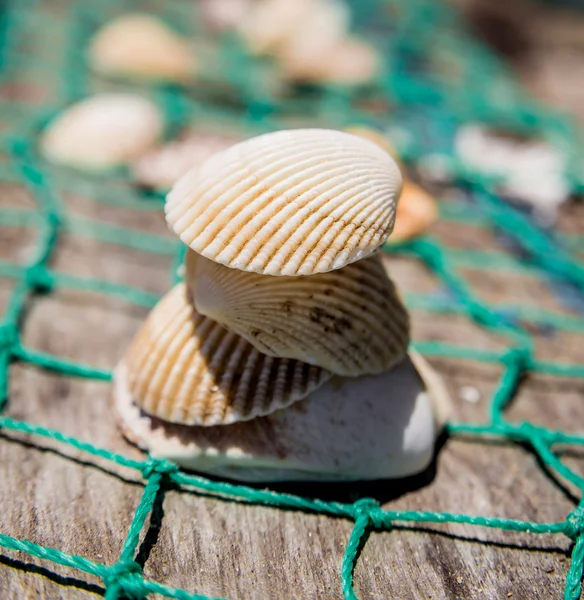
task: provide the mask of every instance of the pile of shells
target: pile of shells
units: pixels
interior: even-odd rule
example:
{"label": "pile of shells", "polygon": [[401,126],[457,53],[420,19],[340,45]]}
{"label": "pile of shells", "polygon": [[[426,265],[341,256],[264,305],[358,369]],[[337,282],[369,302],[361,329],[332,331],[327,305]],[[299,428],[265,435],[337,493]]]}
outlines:
{"label": "pile of shells", "polygon": [[364,84],[374,79],[380,70],[381,60],[374,48],[365,40],[349,35],[350,9],[344,0],[259,0],[251,6],[237,24],[237,29],[250,51],[255,54],[272,56],[277,59],[284,78],[291,82],[352,85]]}
{"label": "pile of shells", "polygon": [[168,224],[187,246],[186,281],[174,287],[154,308],[115,370],[114,409],[126,438],[157,456],[171,459],[188,468],[247,481],[374,479],[410,475],[428,467],[448,398],[438,377],[419,356],[408,355],[409,317],[376,252],[392,231],[402,181],[398,165],[385,150],[364,138],[341,131],[310,129],[273,132],[233,145],[185,174],[168,194],[165,210]]}

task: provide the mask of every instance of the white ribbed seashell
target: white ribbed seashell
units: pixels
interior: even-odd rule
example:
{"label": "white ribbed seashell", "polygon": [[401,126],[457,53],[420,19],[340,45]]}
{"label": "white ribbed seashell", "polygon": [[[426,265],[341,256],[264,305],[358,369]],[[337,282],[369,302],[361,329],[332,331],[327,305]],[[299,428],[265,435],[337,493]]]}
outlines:
{"label": "white ribbed seashell", "polygon": [[245,340],[208,318],[197,314],[188,295],[185,284],[177,284],[155,307],[134,339],[123,360],[128,370],[128,383],[135,400],[146,413],[171,422],[207,426],[231,423],[270,413],[303,398],[330,378],[331,374],[320,368],[290,359],[269,357],[260,353]]}
{"label": "white ribbed seashell", "polygon": [[[437,200],[420,186],[409,179],[404,175],[404,181],[401,196],[398,204],[394,228],[388,242],[396,243],[411,239],[424,233],[438,218],[438,211]],[[363,126],[357,126],[345,129],[349,132],[374,142],[394,157],[396,161],[401,166],[397,157],[395,149],[386,137],[379,131]]]}
{"label": "white ribbed seashell", "polygon": [[385,240],[392,230],[402,179],[395,161],[374,143],[344,132],[320,129],[298,129],[265,134],[240,143],[212,157],[199,169],[191,169],[168,194],[165,209],[167,222],[186,245],[206,257],[229,267],[269,275],[310,275],[334,270],[372,254]]}
{"label": "white ribbed seashell", "polygon": [[68,108],[51,123],[43,133],[40,140],[40,148],[43,155],[52,162],[83,169],[96,170],[109,168],[130,161],[148,150],[161,135],[163,128],[163,119],[161,113],[153,103],[142,97],[129,94],[115,94],[100,94],[86,99]]}
{"label": "white ribbed seashell", "polygon": [[120,16],[103,26],[95,35],[89,47],[89,57],[92,68],[98,72],[109,75],[152,80],[182,82],[194,78],[196,66],[195,60],[187,42],[160,20],[150,15],[137,13]]}
{"label": "white ribbed seashell", "polygon": [[141,185],[158,189],[168,189],[190,169],[197,166],[201,166],[210,156],[236,143],[240,139],[231,136],[193,131],[179,139],[171,142],[161,147],[155,148],[139,158],[133,163],[132,170],[134,178]]}
{"label": "white ribbed seashell", "polygon": [[334,271],[307,277],[271,277],[228,268],[190,251],[187,255],[187,280],[193,294],[196,310],[248,340],[259,351],[268,355],[291,358],[322,367],[336,374],[351,377],[382,372],[392,367],[406,355],[409,338],[409,321],[407,311],[397,296],[395,288],[386,273],[379,256],[375,255]]}

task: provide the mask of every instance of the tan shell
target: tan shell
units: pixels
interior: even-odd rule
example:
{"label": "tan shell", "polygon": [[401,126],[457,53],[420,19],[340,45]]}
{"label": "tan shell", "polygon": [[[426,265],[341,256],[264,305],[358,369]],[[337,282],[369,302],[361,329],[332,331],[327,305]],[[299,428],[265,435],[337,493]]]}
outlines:
{"label": "tan shell", "polygon": [[110,75],[152,80],[182,82],[194,78],[196,63],[187,42],[164,23],[153,16],[138,13],[123,15],[104,25],[95,35],[89,47],[89,57],[92,68],[98,72]]}
{"label": "tan shell", "polygon": [[170,422],[207,426],[231,423],[267,414],[301,399],[329,379],[331,375],[322,369],[293,360],[269,357],[260,353],[246,341],[210,319],[196,313],[183,284],[178,284],[154,308],[132,343],[123,360],[128,370],[129,388],[140,407],[149,414]]}
{"label": "tan shell", "polygon": [[438,219],[438,206],[436,200],[420,186],[406,179],[397,209],[397,214],[394,229],[388,241],[390,243],[402,242],[423,234]]}
{"label": "tan shell", "polygon": [[224,135],[193,131],[181,138],[166,145],[153,149],[143,156],[139,157],[133,164],[132,171],[135,180],[142,185],[158,189],[168,189],[191,168],[200,166],[211,156],[215,153],[225,149],[237,142],[239,138]]}
{"label": "tan shell", "polygon": [[293,46],[283,55],[281,65],[285,79],[299,82],[330,83],[348,85],[355,85],[364,84],[374,79],[379,73],[381,66],[381,60],[375,49],[369,43],[356,39],[344,39],[328,47],[319,53],[312,52],[309,46]]}
{"label": "tan shell", "polygon": [[254,0],[199,0],[196,7],[197,13],[200,13],[205,26],[210,30],[216,32],[236,29],[243,21],[248,13],[252,11],[255,3]]}
{"label": "tan shell", "polygon": [[42,153],[49,161],[83,169],[96,170],[109,168],[130,161],[146,151],[156,142],[163,130],[163,119],[161,113],[153,103],[142,97],[129,94],[112,94],[98,94],[68,108],[50,124],[41,136],[40,147]]}
{"label": "tan shell", "polygon": [[210,259],[230,267],[263,274],[291,276],[316,274],[337,269],[370,255],[383,243],[393,228],[396,204],[402,185],[401,175],[395,161],[375,144],[345,132],[319,129],[299,129],[265,134],[240,143],[212,157],[199,169],[191,169],[168,194],[165,209],[168,224],[190,248]]}
{"label": "tan shell", "polygon": [[266,0],[261,0],[256,2],[239,24],[238,30],[249,50],[257,54],[265,54],[272,53],[285,41],[299,29],[310,14],[311,10],[316,6],[317,0]]}
{"label": "tan shell", "polygon": [[380,372],[390,368],[405,356],[409,340],[409,324],[408,315],[385,271],[379,256],[372,256],[335,271],[308,277],[269,277],[228,268],[190,251],[187,255],[187,280],[193,293],[196,310],[248,340],[256,349],[267,355],[291,358],[322,367],[336,374],[352,377]]}

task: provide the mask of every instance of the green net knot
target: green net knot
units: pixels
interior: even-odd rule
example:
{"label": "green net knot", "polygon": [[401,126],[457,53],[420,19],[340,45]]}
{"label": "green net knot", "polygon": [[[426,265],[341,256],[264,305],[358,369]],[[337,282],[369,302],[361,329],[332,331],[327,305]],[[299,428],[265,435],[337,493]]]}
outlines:
{"label": "green net knot", "polygon": [[371,498],[364,498],[357,501],[353,504],[353,517],[356,521],[366,519],[367,524],[375,528],[382,528],[384,525],[382,517],[383,517],[383,512],[378,501]]}
{"label": "green net knot", "polygon": [[52,291],[54,283],[54,278],[46,269],[46,268],[40,265],[34,265],[27,270],[25,276],[26,282],[28,286],[37,292],[43,294]]}
{"label": "green net knot", "polygon": [[19,337],[19,333],[18,328],[16,325],[8,323],[9,324],[0,325],[0,351],[11,351],[18,343]]}
{"label": "green net knot", "polygon": [[178,471],[179,469],[177,465],[165,459],[151,458],[141,469],[144,478],[149,479],[153,473],[158,473],[162,475],[170,475]]}
{"label": "green net knot", "polygon": [[526,370],[529,364],[531,356],[529,350],[526,348],[519,347],[517,348],[513,348],[506,353],[502,358],[503,363],[508,366],[514,366],[521,370]]}
{"label": "green net knot", "polygon": [[102,578],[107,589],[116,588],[118,592],[118,597],[122,596],[131,600],[141,600],[147,596],[143,583],[142,573],[142,569],[140,565],[133,560],[121,561],[109,567],[107,575]]}
{"label": "green net knot", "polygon": [[580,535],[584,534],[584,505],[579,505],[569,514],[566,520],[565,529],[564,531],[565,535],[575,541]]}

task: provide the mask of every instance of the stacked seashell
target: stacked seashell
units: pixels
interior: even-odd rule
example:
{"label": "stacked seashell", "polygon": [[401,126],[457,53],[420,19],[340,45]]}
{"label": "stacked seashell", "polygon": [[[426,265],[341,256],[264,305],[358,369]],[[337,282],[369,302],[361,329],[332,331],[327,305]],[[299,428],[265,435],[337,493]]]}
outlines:
{"label": "stacked seashell", "polygon": [[172,459],[189,468],[239,479],[256,481],[298,479],[345,480],[403,476],[421,471],[428,465],[447,396],[441,383],[419,356],[408,356],[409,317],[376,252],[391,233],[402,183],[399,167],[389,154],[371,141],[340,131],[309,129],[276,132],[249,139],[218,153],[180,179],[166,198],[166,216],[169,226],[187,246],[186,281],[174,287],[152,311],[116,370],[114,407],[126,437],[156,455]]}

